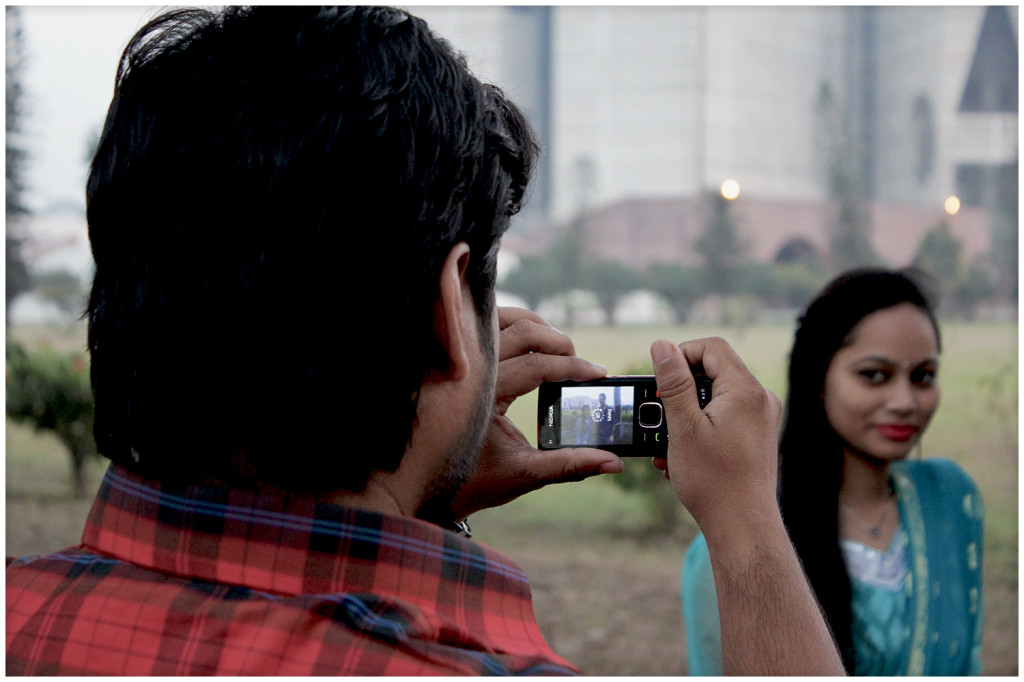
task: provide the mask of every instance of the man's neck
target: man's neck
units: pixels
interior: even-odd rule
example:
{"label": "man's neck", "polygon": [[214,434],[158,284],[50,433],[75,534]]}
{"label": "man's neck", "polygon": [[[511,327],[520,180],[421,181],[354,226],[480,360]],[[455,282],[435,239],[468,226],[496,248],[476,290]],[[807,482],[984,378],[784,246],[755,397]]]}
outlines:
{"label": "man's neck", "polygon": [[414,511],[408,503],[403,503],[400,496],[393,491],[386,481],[371,477],[363,491],[356,493],[346,491],[333,494],[330,502],[341,506],[361,508],[385,514],[404,516],[414,516]]}

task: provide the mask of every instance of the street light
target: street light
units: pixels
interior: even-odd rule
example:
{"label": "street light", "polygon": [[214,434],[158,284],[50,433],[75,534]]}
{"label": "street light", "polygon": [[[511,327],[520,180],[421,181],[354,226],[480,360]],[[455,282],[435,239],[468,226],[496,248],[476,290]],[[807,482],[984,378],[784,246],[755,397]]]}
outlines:
{"label": "street light", "polygon": [[723,197],[728,200],[734,200],[740,195],[740,186],[735,180],[727,179],[722,184],[720,190]]}
{"label": "street light", "polygon": [[947,214],[952,216],[958,213],[961,203],[958,197],[954,195],[951,195],[945,200],[944,207]]}

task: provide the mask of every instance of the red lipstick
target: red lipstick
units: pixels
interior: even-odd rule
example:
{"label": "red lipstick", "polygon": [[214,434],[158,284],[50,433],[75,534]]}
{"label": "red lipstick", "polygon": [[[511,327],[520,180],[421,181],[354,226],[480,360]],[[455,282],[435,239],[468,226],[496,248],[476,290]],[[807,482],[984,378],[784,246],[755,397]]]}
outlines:
{"label": "red lipstick", "polygon": [[918,433],[919,428],[913,425],[897,424],[879,424],[876,428],[888,439],[898,442],[905,442],[913,438]]}

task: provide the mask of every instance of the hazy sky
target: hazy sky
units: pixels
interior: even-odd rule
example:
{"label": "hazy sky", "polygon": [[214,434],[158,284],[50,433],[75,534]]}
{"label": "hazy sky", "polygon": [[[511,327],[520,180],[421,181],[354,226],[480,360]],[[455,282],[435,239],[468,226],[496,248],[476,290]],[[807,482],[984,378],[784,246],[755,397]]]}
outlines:
{"label": "hazy sky", "polygon": [[159,11],[154,8],[139,6],[86,7],[82,6],[23,6],[22,11],[26,65],[23,77],[27,111],[25,130],[30,155],[27,180],[29,185],[28,204],[36,212],[54,203],[73,202],[84,208],[84,185],[87,166],[86,151],[91,136],[99,132],[111,98],[118,59],[123,49],[136,30]]}

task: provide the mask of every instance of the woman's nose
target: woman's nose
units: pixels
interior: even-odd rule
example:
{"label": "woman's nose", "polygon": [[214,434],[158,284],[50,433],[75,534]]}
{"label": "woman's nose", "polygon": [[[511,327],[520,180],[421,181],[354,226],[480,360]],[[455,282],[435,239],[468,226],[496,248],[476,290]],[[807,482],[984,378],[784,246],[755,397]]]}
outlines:
{"label": "woman's nose", "polygon": [[909,380],[899,380],[892,383],[892,389],[887,402],[887,407],[895,412],[906,413],[914,411],[918,405],[916,390]]}

